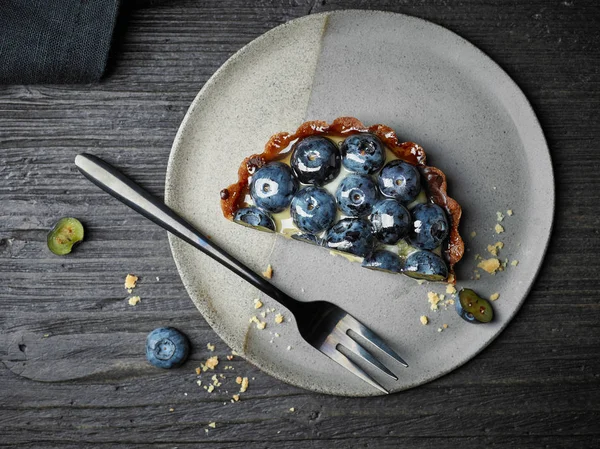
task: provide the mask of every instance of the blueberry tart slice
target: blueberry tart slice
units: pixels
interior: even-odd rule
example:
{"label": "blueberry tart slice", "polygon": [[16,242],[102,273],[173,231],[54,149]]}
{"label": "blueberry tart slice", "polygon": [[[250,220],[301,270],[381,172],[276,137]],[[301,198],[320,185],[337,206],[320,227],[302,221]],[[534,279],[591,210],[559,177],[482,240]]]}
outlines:
{"label": "blueberry tart slice", "polygon": [[294,239],[348,254],[367,268],[390,273],[401,273],[416,279],[455,283],[454,266],[463,256],[464,244],[458,230],[461,214],[461,206],[448,195],[446,176],[441,170],[426,163],[426,155],[422,147],[412,142],[401,142],[393,129],[381,124],[366,127],[357,118],[341,117],[329,124],[322,121],[307,121],[292,134],[284,132],[273,135],[262,153],[249,156],[240,165],[237,181],[221,191],[221,208],[226,218],[242,225],[269,232],[277,232]]}

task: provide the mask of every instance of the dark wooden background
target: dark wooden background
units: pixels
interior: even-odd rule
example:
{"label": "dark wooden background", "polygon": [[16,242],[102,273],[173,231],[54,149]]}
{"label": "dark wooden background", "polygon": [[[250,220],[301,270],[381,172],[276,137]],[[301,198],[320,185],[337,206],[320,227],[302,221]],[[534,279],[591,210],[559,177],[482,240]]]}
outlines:
{"label": "dark wooden background", "polygon": [[[234,0],[193,1],[176,0],[129,4],[106,78],[99,85],[0,86],[0,369],[0,446],[32,448],[197,448],[344,448],[547,447],[600,448],[600,289],[599,285],[600,219],[600,3],[594,0],[480,1],[246,1]],[[169,148],[188,106],[200,88],[226,59],[249,41],[285,21],[311,13],[352,7],[397,11],[428,19],[460,34],[486,52],[508,72],[531,100],[545,131],[554,163],[558,200],[553,238],[542,271],[525,305],[507,329],[483,353],[458,370],[425,386],[387,397],[352,399],[315,394],[276,381],[239,358],[226,362],[228,350],[196,311],[179,279],[164,232],[85,181],[74,168],[73,157],[84,149],[108,159],[158,195],[162,195]],[[195,347],[190,360],[180,369],[162,372],[146,365],[143,352],[145,335],[159,325],[176,325],[189,335]],[[60,216],[78,216],[86,224],[87,240],[73,255],[62,258],[48,254],[45,234]],[[227,377],[212,395],[197,385],[194,368],[211,354],[205,347],[210,341],[222,360],[216,371]],[[122,279],[129,271],[142,277],[136,292],[143,300],[136,308],[128,306]],[[236,374],[251,377],[250,387],[239,403],[230,404]]]}

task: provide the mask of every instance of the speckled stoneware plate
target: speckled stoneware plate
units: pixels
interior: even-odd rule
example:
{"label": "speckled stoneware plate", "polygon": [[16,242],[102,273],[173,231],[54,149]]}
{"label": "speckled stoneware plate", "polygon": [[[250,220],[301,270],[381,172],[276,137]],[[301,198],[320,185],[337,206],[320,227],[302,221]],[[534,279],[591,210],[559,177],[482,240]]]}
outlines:
{"label": "speckled stoneware plate", "polygon": [[[410,365],[407,369],[394,365],[400,380],[395,382],[374,376],[393,392],[420,385],[453,370],[476,355],[504,329],[524,301],[541,264],[550,235],[554,205],[554,184],[550,157],[540,125],[522,92],[503,70],[473,45],[446,29],[423,20],[399,14],[361,11],[339,11],[304,17],[275,28],[238,51],[208,81],[193,102],[173,143],[166,180],[166,202],[236,257],[260,273],[271,263],[276,285],[300,300],[329,300],[337,303],[385,338]],[[321,119],[330,121],[339,116],[355,116],[368,125],[381,123],[394,127],[401,139],[415,141],[425,148],[430,163],[443,169],[449,178],[449,192],[464,208],[461,230],[468,250],[458,266],[459,287],[470,286],[486,297],[498,291],[501,297],[494,304],[497,318],[489,325],[472,325],[461,320],[451,307],[430,311],[426,292],[444,293],[446,285],[420,284],[403,276],[369,271],[340,257],[332,257],[327,250],[236,225],[222,217],[218,191],[235,181],[239,163],[248,155],[261,151],[271,135],[281,131],[293,132],[304,120]],[[173,255],[186,288],[198,309],[225,342],[248,360],[276,378],[317,392],[363,397],[380,393],[302,341],[292,320],[276,325],[273,311],[263,318],[258,313],[272,308],[291,316],[274,302],[212,260],[176,238],[170,238]],[[487,244],[503,241],[500,260],[508,259],[507,269],[492,276],[480,270],[481,279],[472,281],[476,253],[488,258]],[[515,212],[501,221],[506,232],[496,235],[497,210],[506,215],[508,208]],[[267,322],[266,330],[259,330],[249,319],[254,315]],[[255,311],[254,299],[260,297],[266,306]],[[429,316],[429,325],[421,325],[420,315]]]}

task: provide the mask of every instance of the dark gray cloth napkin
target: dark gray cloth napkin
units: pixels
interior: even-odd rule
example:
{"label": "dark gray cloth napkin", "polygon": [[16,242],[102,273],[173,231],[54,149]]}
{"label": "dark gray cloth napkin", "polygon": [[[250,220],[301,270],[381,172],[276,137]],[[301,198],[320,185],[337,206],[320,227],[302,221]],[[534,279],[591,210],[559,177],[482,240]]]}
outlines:
{"label": "dark gray cloth napkin", "polygon": [[104,72],[106,66],[119,6],[119,0],[0,0],[0,84],[67,83],[86,83],[98,81]]}

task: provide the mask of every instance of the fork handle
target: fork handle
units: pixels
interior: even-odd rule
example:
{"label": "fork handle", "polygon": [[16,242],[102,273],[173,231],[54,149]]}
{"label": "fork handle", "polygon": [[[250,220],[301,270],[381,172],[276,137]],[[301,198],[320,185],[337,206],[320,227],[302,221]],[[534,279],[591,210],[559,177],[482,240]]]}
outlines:
{"label": "fork handle", "polygon": [[75,163],[82,174],[99,187],[134,210],[211,257],[269,296],[275,299],[293,311],[299,303],[287,295],[211,241],[171,209],[162,201],[141,187],[111,165],[98,157],[84,153],[76,156]]}

